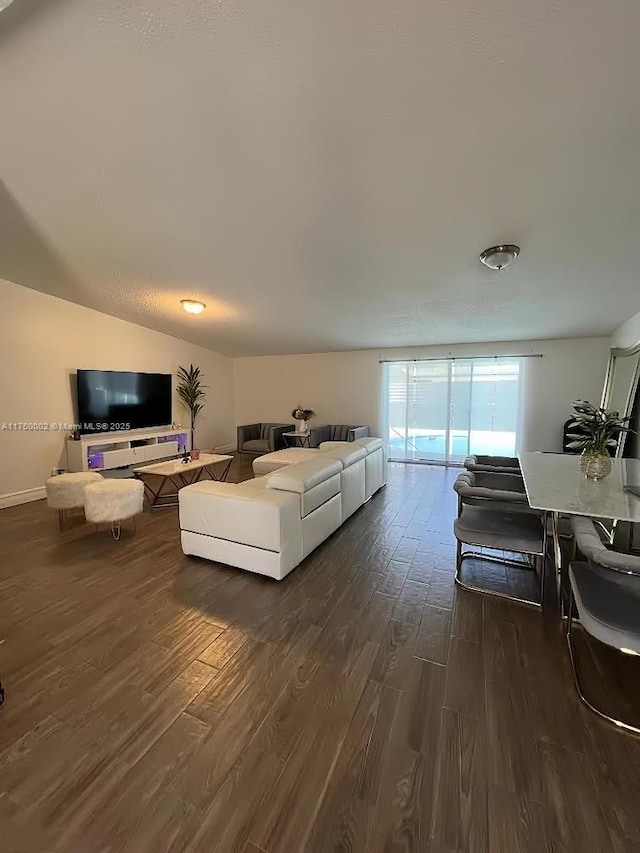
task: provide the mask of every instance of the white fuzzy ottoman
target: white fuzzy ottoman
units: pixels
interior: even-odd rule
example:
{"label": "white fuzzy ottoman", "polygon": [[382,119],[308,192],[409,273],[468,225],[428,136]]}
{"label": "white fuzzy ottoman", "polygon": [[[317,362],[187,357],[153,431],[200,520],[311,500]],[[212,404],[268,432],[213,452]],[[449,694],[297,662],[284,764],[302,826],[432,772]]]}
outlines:
{"label": "white fuzzy ottoman", "polygon": [[121,534],[121,522],[126,519],[134,517],[143,510],[144,485],[142,481],[130,479],[116,480],[105,479],[85,487],[85,516],[88,521],[96,524],[107,522],[111,523],[112,533],[115,539],[119,539]]}
{"label": "white fuzzy ottoman", "polygon": [[85,489],[88,484],[103,482],[103,476],[96,472],[80,472],[76,473],[66,473],[53,476],[46,481],[47,504],[58,511],[58,521],[61,529],[63,525],[65,511],[73,508],[84,507],[85,499]]}

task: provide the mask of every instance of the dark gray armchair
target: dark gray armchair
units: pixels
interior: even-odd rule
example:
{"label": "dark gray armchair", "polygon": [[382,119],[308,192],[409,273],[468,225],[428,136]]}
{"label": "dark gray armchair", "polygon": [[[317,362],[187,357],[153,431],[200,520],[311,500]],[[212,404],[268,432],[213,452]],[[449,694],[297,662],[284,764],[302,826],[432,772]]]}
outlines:
{"label": "dark gray armchair", "polygon": [[351,442],[357,439],[371,436],[369,426],[360,426],[341,424],[320,424],[322,425],[311,426],[309,432],[310,436],[309,445],[312,448],[317,448],[322,442],[329,441],[346,441]]}
{"label": "dark gray armchair", "polygon": [[237,448],[242,460],[245,454],[256,456],[282,449],[286,446],[283,437],[283,433],[294,430],[294,424],[272,423],[258,423],[254,424],[237,426]]}

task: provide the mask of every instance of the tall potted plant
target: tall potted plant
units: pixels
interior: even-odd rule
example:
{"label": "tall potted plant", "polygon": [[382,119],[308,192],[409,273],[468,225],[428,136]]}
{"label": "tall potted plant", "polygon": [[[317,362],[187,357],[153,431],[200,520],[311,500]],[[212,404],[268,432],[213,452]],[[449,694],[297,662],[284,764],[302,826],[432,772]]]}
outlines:
{"label": "tall potted plant", "polygon": [[630,431],[628,424],[630,418],[620,418],[619,412],[596,407],[588,401],[578,400],[573,403],[573,419],[568,428],[578,430],[566,436],[572,440],[567,447],[583,450],[579,461],[581,472],[589,479],[598,480],[610,475],[612,464],[610,451],[617,447],[621,435]]}
{"label": "tall potted plant", "polygon": [[197,416],[203,408],[206,400],[205,385],[202,384],[200,368],[190,364],[188,369],[184,367],[180,366],[177,373],[178,379],[177,392],[180,400],[189,414],[190,418],[191,444],[192,450],[195,446],[195,422]]}

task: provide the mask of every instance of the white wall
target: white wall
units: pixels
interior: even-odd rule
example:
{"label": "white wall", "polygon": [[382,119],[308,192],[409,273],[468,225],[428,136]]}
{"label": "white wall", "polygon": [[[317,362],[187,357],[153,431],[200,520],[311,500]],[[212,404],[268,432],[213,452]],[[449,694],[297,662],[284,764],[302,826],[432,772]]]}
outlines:
{"label": "white wall", "polygon": [[[560,450],[561,430],[572,400],[580,397],[599,401],[604,377],[609,341],[603,338],[556,341],[429,347],[231,359],[197,346],[0,279],[0,425],[13,422],[74,423],[71,382],[77,367],[175,373],[178,365],[192,362],[202,366],[210,400],[198,423],[197,440],[201,447],[227,448],[235,443],[235,424],[265,420],[290,421],[290,410],[298,403],[315,408],[319,421],[370,424],[375,434],[381,431],[381,358],[414,358],[543,352],[544,358],[526,360],[522,439],[523,449]],[[53,467],[64,464],[64,435],[56,432],[18,432],[0,430],[0,506],[40,495],[42,485]],[[640,340],[640,315],[635,316],[635,328],[620,327],[628,339]],[[175,403],[174,418],[184,424],[188,418]],[[620,335],[614,345],[625,345]]]}
{"label": "white wall", "polygon": [[610,341],[610,346],[616,348],[628,348],[637,345],[640,341],[640,311],[629,319],[613,332]]}
{"label": "white wall", "polygon": [[377,351],[372,350],[304,355],[255,357],[234,359],[236,424],[264,421],[290,421],[290,410],[298,403],[314,408],[318,422],[369,424],[375,434],[381,434],[381,358],[435,358],[451,356],[496,355],[542,353],[544,357],[525,360],[521,450],[561,450],[562,427],[569,415],[571,402],[580,397],[599,403],[606,369],[608,341],[605,337],[553,341],[428,347]]}
{"label": "white wall", "polygon": [[[174,373],[179,365],[197,364],[201,367],[205,383],[209,386],[207,406],[197,420],[196,441],[203,448],[235,445],[232,359],[195,345],[5,281],[0,281],[0,423],[51,422],[74,423],[76,419],[72,402],[71,382],[77,368],[121,370]],[[0,428],[0,506],[39,496],[41,487],[54,466],[64,466],[64,434],[56,432],[15,432]],[[174,420],[188,424],[187,415],[174,400]]]}

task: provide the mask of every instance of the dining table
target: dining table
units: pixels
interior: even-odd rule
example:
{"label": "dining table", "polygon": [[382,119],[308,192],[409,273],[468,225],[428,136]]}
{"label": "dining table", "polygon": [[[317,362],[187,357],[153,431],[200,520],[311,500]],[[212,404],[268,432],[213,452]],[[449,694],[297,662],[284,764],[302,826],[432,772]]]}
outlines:
{"label": "dining table", "polygon": [[[550,524],[552,534],[557,587],[561,613],[563,613],[562,578],[562,552],[560,540],[560,517],[577,515],[591,517],[606,531],[611,544],[617,522],[640,523],[640,459],[613,458],[611,472],[606,478],[596,481],[586,478],[579,468],[579,456],[572,454],[537,452],[523,452],[518,455],[525,489],[530,507],[543,512],[544,524]],[[629,490],[636,489],[637,495]]]}

